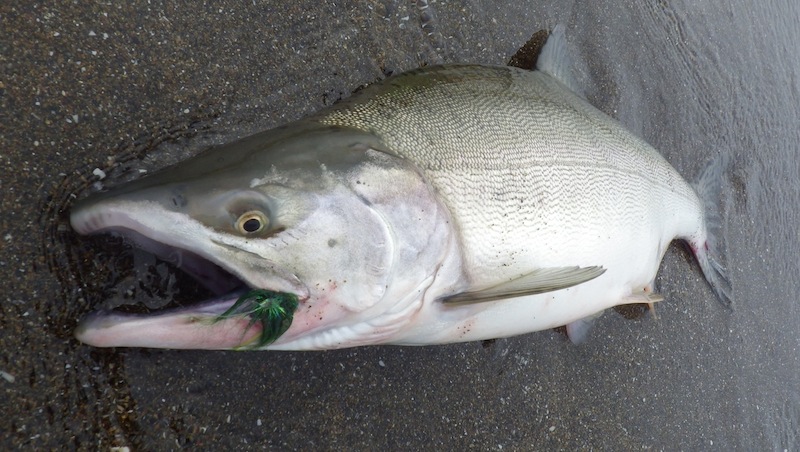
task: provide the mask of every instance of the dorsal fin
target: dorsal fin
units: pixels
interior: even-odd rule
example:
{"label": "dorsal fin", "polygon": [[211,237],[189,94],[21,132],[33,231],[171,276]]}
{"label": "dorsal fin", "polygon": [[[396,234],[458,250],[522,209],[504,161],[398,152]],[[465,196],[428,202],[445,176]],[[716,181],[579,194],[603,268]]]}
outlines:
{"label": "dorsal fin", "polygon": [[535,70],[539,55],[546,42],[549,35],[549,31],[544,29],[536,32],[531,37],[510,59],[506,65],[511,66],[526,70]]}
{"label": "dorsal fin", "polygon": [[558,24],[553,29],[539,55],[536,65],[536,69],[540,71],[548,74],[562,83],[575,93],[583,97],[582,91],[572,75],[572,66],[569,55],[565,34],[565,26],[562,24]]}
{"label": "dorsal fin", "polygon": [[539,269],[513,280],[484,289],[476,291],[469,291],[439,298],[441,302],[448,304],[456,304],[477,303],[538,294],[567,288],[593,279],[604,273],[605,269],[599,266],[583,267],[573,266],[575,267],[556,267]]}

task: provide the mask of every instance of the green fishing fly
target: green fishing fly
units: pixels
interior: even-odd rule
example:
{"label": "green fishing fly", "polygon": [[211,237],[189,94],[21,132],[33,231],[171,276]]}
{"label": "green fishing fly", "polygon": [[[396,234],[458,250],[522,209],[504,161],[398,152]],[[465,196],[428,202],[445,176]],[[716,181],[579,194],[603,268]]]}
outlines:
{"label": "green fishing fly", "polygon": [[215,322],[236,317],[246,316],[250,318],[250,322],[246,331],[254,324],[258,322],[262,325],[261,335],[255,343],[248,345],[252,348],[260,348],[273,342],[286,332],[291,325],[294,313],[298,306],[298,299],[296,295],[290,293],[278,292],[262,289],[255,289],[243,294],[228,310],[216,317]]}

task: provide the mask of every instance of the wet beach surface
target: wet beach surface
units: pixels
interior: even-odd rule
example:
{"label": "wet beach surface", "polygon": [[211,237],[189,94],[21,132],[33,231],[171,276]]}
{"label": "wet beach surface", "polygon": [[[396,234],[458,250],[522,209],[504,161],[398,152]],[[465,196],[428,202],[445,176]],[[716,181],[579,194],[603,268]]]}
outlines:
{"label": "wet beach surface", "polygon": [[[418,2],[219,2],[176,6],[152,2],[58,4],[17,3],[0,6],[0,125],[0,275],[5,290],[0,313],[0,449],[106,449],[117,445],[146,450],[243,448],[480,449],[645,449],[796,450],[800,445],[800,306],[797,302],[800,202],[798,55],[800,7],[652,5],[607,2],[588,6],[564,2]],[[688,180],[695,180],[709,160],[723,151],[731,156],[725,219],[729,274],[735,290],[733,311],[717,303],[687,252],[673,245],[665,257],[656,284],[666,299],[657,306],[657,320],[646,314],[631,321],[612,311],[596,322],[588,342],[574,347],[556,330],[489,342],[413,348],[373,347],[327,352],[208,352],[89,348],[71,338],[77,319],[100,306],[109,306],[109,285],[134,288],[111,298],[147,298],[147,283],[170,295],[182,284],[164,263],[148,262],[113,239],[77,239],[65,219],[74,198],[182,160],[209,145],[230,141],[310,114],[391,73],[443,62],[505,63],[534,32],[565,22],[578,80],[590,101],[655,146]],[[193,295],[184,290],[175,296],[186,302]]]}

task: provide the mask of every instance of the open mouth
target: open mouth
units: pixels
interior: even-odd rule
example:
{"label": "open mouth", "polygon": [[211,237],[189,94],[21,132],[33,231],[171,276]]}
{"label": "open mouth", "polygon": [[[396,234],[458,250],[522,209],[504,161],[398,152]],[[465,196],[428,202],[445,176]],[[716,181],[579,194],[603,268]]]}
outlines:
{"label": "open mouth", "polygon": [[90,232],[92,236],[88,238],[91,247],[101,250],[105,254],[124,256],[109,264],[115,268],[108,270],[115,275],[108,284],[107,302],[102,305],[101,309],[140,314],[185,307],[219,299],[235,299],[250,288],[246,282],[221,266],[191,251],[164,244],[130,229],[120,228],[108,228]]}
{"label": "open mouth", "polygon": [[216,297],[234,294],[246,291],[248,287],[247,283],[219,265],[191,251],[175,247],[156,241],[133,230],[116,230],[111,233],[119,235],[126,240],[133,243],[137,248],[178,269],[182,273],[191,277],[195,283]]}
{"label": "open mouth", "polygon": [[[119,211],[86,208],[73,211],[71,222],[74,230],[81,234],[106,233],[122,237],[135,245],[138,250],[132,253],[156,256],[150,262],[168,266],[166,279],[190,288],[185,291],[198,296],[199,302],[191,301],[186,304],[170,297],[186,290],[168,288],[164,297],[170,300],[155,311],[142,307],[141,299],[128,300],[139,304],[120,303],[111,310],[107,309],[94,312],[82,319],[76,330],[76,337],[84,343],[101,347],[129,346],[169,348],[230,349],[262,347],[277,339],[290,326],[298,298],[294,293],[272,291],[249,284],[228,268],[191,250],[163,242],[153,237],[168,236],[172,231],[156,233]],[[145,234],[136,229],[145,229]],[[148,308],[152,305],[145,301]]]}

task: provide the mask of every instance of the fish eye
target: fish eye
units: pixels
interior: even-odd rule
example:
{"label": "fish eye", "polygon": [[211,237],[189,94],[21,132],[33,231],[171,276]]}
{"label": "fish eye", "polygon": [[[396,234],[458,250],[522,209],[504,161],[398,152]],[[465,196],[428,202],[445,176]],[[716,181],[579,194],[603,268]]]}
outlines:
{"label": "fish eye", "polygon": [[253,211],[249,211],[239,216],[236,222],[236,228],[240,233],[248,235],[260,232],[266,229],[269,225],[269,220],[263,212],[254,210]]}

